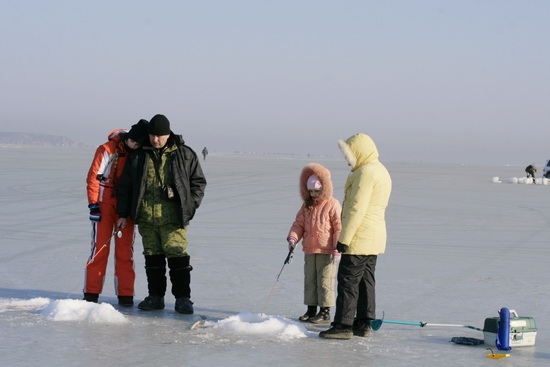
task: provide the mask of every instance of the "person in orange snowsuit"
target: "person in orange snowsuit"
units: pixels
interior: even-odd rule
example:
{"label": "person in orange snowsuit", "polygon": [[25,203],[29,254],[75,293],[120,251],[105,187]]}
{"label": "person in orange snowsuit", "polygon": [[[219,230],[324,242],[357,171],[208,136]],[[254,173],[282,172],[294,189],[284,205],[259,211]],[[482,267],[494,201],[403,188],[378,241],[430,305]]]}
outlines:
{"label": "person in orange snowsuit", "polygon": [[103,288],[110,249],[111,240],[114,236],[115,247],[114,262],[115,260],[114,282],[119,305],[127,307],[133,306],[134,286],[135,276],[133,254],[134,236],[134,227],[132,223],[121,229],[115,228],[118,218],[116,214],[116,190],[117,184],[122,174],[127,157],[132,151],[140,148],[147,136],[148,121],[142,119],[128,131],[124,129],[113,130],[108,137],[108,141],[97,148],[86,179],[88,205],[92,229],[91,234],[91,252],[85,268],[85,275],[84,300],[97,303]]}

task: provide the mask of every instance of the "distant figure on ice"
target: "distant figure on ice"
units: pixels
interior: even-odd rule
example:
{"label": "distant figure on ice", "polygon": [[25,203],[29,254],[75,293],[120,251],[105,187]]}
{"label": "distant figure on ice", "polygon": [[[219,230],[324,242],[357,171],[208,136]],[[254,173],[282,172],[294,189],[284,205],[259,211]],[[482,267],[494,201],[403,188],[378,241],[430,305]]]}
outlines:
{"label": "distant figure on ice", "polygon": [[537,170],[534,165],[530,165],[525,168],[526,175],[527,173],[527,178],[528,178],[532,177],[533,181],[534,184],[535,182],[535,174],[537,171]]}
{"label": "distant figure on ice", "polygon": [[346,140],[337,142],[351,169],[345,184],[345,192],[342,207],[342,227],[337,244],[338,251],[342,253],[337,276],[337,291],[336,310],[331,328],[318,334],[321,338],[332,339],[350,339],[353,335],[365,337],[370,329],[370,321],[376,318],[375,309],[375,269],[378,255],[385,253],[386,243],[386,232],[385,211],[388,204],[392,187],[391,178],[387,170],[379,160],[379,153],[373,140],[365,134],[355,134]]}
{"label": "distant figure on ice", "polygon": [[90,212],[89,217],[92,226],[91,253],[85,268],[84,300],[97,303],[99,295],[102,291],[110,249],[111,240],[114,238],[114,271],[116,291],[119,305],[126,307],[133,307],[134,285],[135,276],[133,256],[134,234],[134,226],[132,222],[118,234],[114,236],[114,232],[118,232],[116,210],[117,201],[115,192],[128,156],[131,152],[140,148],[146,139],[148,121],[140,120],[137,124],[133,125],[128,133],[125,129],[117,129],[109,134],[108,141],[97,148],[86,178],[88,206]]}
{"label": "distant figure on ice", "polygon": [[[290,229],[287,238],[289,250],[294,249],[297,243],[301,240],[304,253],[304,304],[308,306],[306,313],[299,317],[300,321],[318,324],[325,323],[330,323],[330,308],[335,306],[335,276],[340,254],[336,249],[337,239],[341,230],[341,206],[338,200],[333,197],[333,187],[329,170],[317,163],[310,163],[303,168],[299,181],[299,191],[303,202]],[[317,314],[317,306],[321,307]]]}
{"label": "distant figure on ice", "polygon": [[205,160],[207,155],[208,155],[208,151],[206,147],[204,147],[202,151],[203,159],[204,160]]}

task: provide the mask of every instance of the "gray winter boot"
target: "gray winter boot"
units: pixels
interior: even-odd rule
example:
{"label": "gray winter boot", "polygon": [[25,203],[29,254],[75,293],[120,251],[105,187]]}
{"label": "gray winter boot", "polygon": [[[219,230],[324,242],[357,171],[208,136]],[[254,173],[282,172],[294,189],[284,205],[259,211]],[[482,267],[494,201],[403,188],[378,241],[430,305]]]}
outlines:
{"label": "gray winter boot", "polygon": [[319,313],[316,315],[310,318],[308,321],[315,324],[329,324],[330,322],[330,308],[328,307],[321,307]]}

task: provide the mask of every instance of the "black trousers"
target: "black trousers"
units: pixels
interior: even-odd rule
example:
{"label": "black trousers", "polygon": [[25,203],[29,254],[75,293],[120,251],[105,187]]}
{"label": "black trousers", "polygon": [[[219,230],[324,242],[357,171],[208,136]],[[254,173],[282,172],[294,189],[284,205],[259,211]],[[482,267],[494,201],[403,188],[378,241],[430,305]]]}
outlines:
{"label": "black trousers", "polygon": [[337,278],[338,283],[337,290],[336,310],[334,318],[334,323],[352,326],[355,318],[360,319],[375,319],[376,315],[375,310],[376,306],[375,299],[375,270],[377,259],[377,255],[349,255],[343,254],[340,261]]}

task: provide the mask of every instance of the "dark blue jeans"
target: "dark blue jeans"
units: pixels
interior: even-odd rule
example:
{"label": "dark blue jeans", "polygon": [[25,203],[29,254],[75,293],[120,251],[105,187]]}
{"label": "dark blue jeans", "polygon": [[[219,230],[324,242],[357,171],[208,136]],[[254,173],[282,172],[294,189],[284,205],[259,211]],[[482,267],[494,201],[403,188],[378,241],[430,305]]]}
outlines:
{"label": "dark blue jeans", "polygon": [[337,278],[338,283],[337,290],[336,310],[333,323],[351,326],[355,318],[360,319],[376,319],[375,308],[376,308],[375,299],[375,270],[377,259],[377,255],[347,255],[343,254],[340,261]]}

